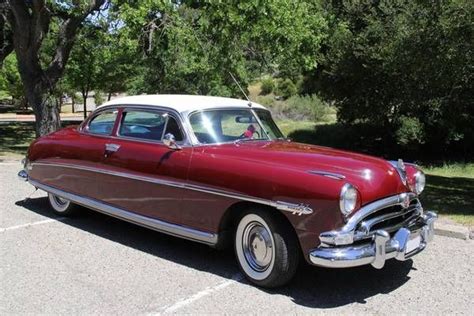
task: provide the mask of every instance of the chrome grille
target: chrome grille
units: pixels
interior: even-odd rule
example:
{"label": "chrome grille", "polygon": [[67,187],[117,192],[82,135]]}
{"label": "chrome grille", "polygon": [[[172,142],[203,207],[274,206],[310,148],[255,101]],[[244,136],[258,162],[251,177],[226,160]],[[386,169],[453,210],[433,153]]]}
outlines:
{"label": "chrome grille", "polygon": [[357,225],[355,230],[354,239],[355,241],[369,238],[371,239],[376,230],[384,230],[392,234],[402,227],[406,227],[415,224],[422,214],[423,210],[419,200],[414,198],[406,208],[399,204],[380,209],[370,214],[361,220]]}

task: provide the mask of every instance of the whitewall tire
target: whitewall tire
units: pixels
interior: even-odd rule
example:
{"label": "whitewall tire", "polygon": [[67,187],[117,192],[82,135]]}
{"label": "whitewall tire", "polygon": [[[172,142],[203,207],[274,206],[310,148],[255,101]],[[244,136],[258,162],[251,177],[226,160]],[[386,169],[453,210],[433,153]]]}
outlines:
{"label": "whitewall tire", "polygon": [[76,205],[72,203],[68,200],[53,194],[49,193],[48,194],[48,199],[50,204],[52,208],[55,213],[61,215],[66,216],[70,215],[74,213],[76,208]]}
{"label": "whitewall tire", "polygon": [[299,255],[299,245],[289,223],[286,222],[278,216],[270,211],[258,210],[253,210],[244,213],[237,225],[234,240],[235,253],[241,270],[248,280],[257,285],[264,287],[273,287],[280,286],[291,280],[295,273],[298,265]]}

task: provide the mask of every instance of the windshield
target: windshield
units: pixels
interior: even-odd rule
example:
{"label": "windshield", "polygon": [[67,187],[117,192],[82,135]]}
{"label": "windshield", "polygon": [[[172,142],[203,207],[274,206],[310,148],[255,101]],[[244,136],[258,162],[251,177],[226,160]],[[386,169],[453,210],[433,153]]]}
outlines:
{"label": "windshield", "polygon": [[258,120],[250,109],[218,109],[216,110],[208,110],[194,113],[190,117],[190,122],[195,135],[200,143],[204,144],[208,144],[230,142],[242,140],[269,140],[283,137],[281,133],[276,125],[273,121],[269,112],[265,110],[257,110]]}

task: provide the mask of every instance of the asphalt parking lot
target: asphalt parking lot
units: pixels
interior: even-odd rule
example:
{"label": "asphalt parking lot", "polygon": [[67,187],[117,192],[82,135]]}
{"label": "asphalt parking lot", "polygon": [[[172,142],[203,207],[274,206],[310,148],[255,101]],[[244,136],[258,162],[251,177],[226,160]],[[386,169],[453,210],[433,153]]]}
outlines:
{"label": "asphalt parking lot", "polygon": [[367,267],[342,270],[334,270],[302,266],[291,284],[283,288],[270,291],[254,287],[245,281],[239,272],[232,251],[218,251],[206,246],[161,234],[87,210],[74,218],[58,218],[51,213],[44,192],[31,193],[35,190],[29,184],[18,181],[16,175],[20,168],[20,163],[0,163],[0,314],[38,313],[57,314],[156,314],[176,313],[217,314],[285,314],[289,313],[376,314],[472,314],[474,310],[474,241],[436,236],[429,248],[415,258],[404,262],[390,261],[382,271]]}

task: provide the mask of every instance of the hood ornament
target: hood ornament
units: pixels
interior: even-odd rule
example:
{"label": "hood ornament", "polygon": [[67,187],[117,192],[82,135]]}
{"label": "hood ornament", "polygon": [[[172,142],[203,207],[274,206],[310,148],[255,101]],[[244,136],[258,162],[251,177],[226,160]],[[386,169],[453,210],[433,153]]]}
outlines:
{"label": "hood ornament", "polygon": [[407,177],[405,164],[402,159],[398,159],[397,161],[389,161],[392,166],[396,169],[404,185],[407,185]]}
{"label": "hood ornament", "polygon": [[403,171],[406,171],[405,165],[402,159],[400,157],[397,162],[397,168],[398,168]]}

